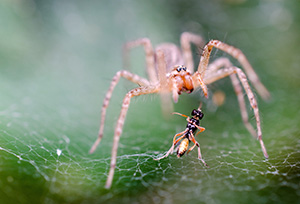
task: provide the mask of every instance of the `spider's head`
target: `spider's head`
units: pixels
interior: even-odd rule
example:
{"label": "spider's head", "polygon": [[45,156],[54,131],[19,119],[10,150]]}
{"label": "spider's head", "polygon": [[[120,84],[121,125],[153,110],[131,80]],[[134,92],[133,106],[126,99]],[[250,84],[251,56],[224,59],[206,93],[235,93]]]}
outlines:
{"label": "spider's head", "polygon": [[204,117],[204,115],[200,109],[194,109],[191,114],[194,118],[196,118],[200,120]]}

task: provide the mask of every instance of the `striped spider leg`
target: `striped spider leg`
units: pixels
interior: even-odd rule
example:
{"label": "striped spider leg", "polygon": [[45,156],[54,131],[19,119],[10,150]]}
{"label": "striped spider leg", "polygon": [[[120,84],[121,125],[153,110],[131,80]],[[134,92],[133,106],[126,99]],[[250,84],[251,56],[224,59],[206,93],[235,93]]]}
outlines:
{"label": "striped spider leg", "polygon": [[[245,74],[241,69],[234,66],[232,66],[232,67],[220,69],[214,74],[207,75],[204,80],[205,80],[206,84],[209,84],[214,82],[225,77],[233,75],[237,75],[244,88],[245,91],[251,106],[253,109],[256,121],[257,127],[257,134],[255,134],[260,143],[262,151],[266,159],[267,157],[268,159],[268,155],[264,144],[262,138],[262,134],[260,120],[259,111],[255,97],[248,83],[248,82],[247,78]],[[243,92],[238,92],[240,93],[237,93],[239,98],[241,93]],[[248,125],[248,118],[246,124]],[[241,113],[245,114],[244,112]],[[241,107],[241,102],[240,105]]]}
{"label": "striped spider leg", "polygon": [[[236,74],[231,74],[230,77],[235,93],[236,93],[240,109],[242,120],[245,126],[253,137],[256,138],[257,138],[257,134],[255,130],[251,124],[248,119],[248,114],[245,103],[244,96],[240,82],[237,77]],[[233,66],[229,59],[224,57],[220,57],[222,58],[219,58],[210,64],[209,64],[207,69],[206,74],[209,75],[213,73],[219,69],[223,67],[224,67],[228,68]]]}
{"label": "striped spider leg", "polygon": [[[238,49],[234,47],[217,40],[211,40],[205,45],[200,62],[198,68],[198,72],[200,72],[205,84],[210,84],[214,82],[227,76],[230,76],[237,95],[243,120],[245,125],[251,134],[255,136],[259,140],[263,154],[264,154],[265,158],[269,158],[264,144],[262,138],[261,124],[260,119],[258,106],[254,95],[248,83],[247,77],[245,73],[240,69],[223,60],[220,64],[224,66],[229,66],[228,68],[218,69],[223,66],[218,65],[214,69],[212,65],[210,70],[208,69],[208,65],[211,52],[213,47],[221,50],[229,54],[238,60],[244,69],[248,76],[251,82],[263,99],[267,99],[271,96],[268,91],[260,81],[249,62],[243,53]],[[237,75],[245,91],[251,106],[253,109],[256,121],[257,131],[254,135],[254,129],[250,127],[244,101],[242,98],[241,88],[237,80],[236,75]],[[208,72],[205,74],[206,70]]]}

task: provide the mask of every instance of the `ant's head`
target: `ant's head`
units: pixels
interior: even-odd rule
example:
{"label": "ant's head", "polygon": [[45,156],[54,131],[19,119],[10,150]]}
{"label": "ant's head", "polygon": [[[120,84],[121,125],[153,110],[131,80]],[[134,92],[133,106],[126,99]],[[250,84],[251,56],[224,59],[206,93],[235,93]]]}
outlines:
{"label": "ant's head", "polygon": [[200,109],[194,109],[191,114],[192,116],[199,119],[200,121],[204,116],[204,115],[201,111]]}

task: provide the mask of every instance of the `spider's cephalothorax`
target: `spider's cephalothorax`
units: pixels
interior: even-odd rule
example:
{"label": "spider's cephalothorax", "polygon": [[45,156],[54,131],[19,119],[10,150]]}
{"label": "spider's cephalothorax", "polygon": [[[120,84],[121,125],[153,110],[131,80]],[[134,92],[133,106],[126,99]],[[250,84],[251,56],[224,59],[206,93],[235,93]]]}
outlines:
{"label": "spider's cephalothorax", "polygon": [[170,92],[173,92],[173,98],[174,102],[177,102],[178,100],[178,95],[181,95],[183,91],[184,92],[189,93],[193,92],[194,88],[193,80],[192,76],[185,66],[181,65],[182,66],[175,66],[174,68],[167,77],[167,84],[169,84],[169,88]]}
{"label": "spider's cephalothorax", "polygon": [[[204,46],[203,40],[201,36],[186,32],[181,35],[180,41],[181,43],[181,49],[177,46],[171,43],[166,43],[159,45],[154,50],[149,38],[143,38],[126,43],[124,47],[124,61],[126,61],[130,49],[142,45],[145,51],[147,68],[148,79],[144,78],[125,70],[118,71],[112,80],[103,102],[101,113],[101,121],[98,136],[89,153],[93,153],[103,137],[106,112],[112,93],[120,78],[123,77],[138,85],[138,87],[128,92],[123,99],[120,115],[117,121],[115,129],[109,175],[106,184],[107,189],[111,186],[112,181],[116,164],[117,152],[119,140],[122,132],[125,119],[130,103],[132,97],[148,94],[157,93],[161,95],[163,111],[168,109],[169,113],[172,108],[172,102],[169,93],[171,93],[174,102],[177,102],[179,95],[183,92],[191,93],[194,89],[201,87],[205,97],[209,97],[206,85],[210,84],[223,78],[229,76],[233,84],[234,90],[237,95],[244,124],[251,134],[258,139],[265,157],[268,157],[262,138],[259,111],[255,97],[248,83],[247,76],[260,95],[265,99],[269,97],[269,93],[260,81],[258,77],[247,59],[241,50],[217,40],[211,40]],[[245,70],[233,66],[227,58],[220,58],[209,64],[210,55],[213,47],[222,50],[235,58]],[[257,132],[249,122],[247,110],[244,99],[244,95],[242,87],[243,86],[251,106],[253,108],[256,122]],[[191,48],[192,43],[203,50],[197,70],[195,72]],[[187,66],[177,66],[184,63]]]}
{"label": "spider's cephalothorax", "polygon": [[[185,130],[175,135],[173,139],[173,143],[171,147],[165,155],[155,160],[159,160],[166,157],[174,151],[174,146],[180,142],[180,143],[177,150],[177,156],[178,158],[182,156],[187,152],[187,155],[196,145],[198,148],[198,159],[199,159],[203,162],[205,166],[208,166],[204,161],[202,158],[199,143],[195,140],[195,136],[194,136],[197,130],[200,130],[197,134],[204,131],[206,129],[205,128],[198,126],[200,125],[200,121],[203,117],[204,115],[200,109],[199,107],[198,109],[194,109],[191,114],[192,116],[191,118],[185,115],[178,113],[177,112],[173,113],[187,118],[187,122],[188,122]],[[189,145],[190,141],[194,143],[194,145],[188,150]]]}

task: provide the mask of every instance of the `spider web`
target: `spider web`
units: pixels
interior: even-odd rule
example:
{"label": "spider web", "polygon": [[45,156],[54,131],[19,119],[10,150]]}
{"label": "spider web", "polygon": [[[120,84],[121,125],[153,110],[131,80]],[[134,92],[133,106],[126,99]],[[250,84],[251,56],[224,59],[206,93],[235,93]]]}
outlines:
{"label": "spider web", "polygon": [[[186,122],[182,117],[165,120],[161,118],[158,96],[143,96],[133,100],[130,107],[119,146],[117,164],[112,189],[105,190],[104,185],[108,175],[113,132],[116,120],[120,110],[122,97],[127,92],[127,86],[119,85],[114,94],[108,113],[105,130],[105,137],[94,154],[89,155],[88,151],[96,138],[99,124],[101,103],[113,75],[121,66],[116,58],[120,59],[119,52],[125,40],[120,35],[108,36],[96,29],[98,24],[110,34],[122,32],[126,29],[136,33],[139,16],[130,9],[134,5],[117,8],[112,4],[96,6],[86,4],[77,6],[64,1],[58,1],[49,7],[53,9],[53,18],[63,23],[53,27],[63,27],[60,34],[40,36],[36,34],[40,32],[39,24],[24,11],[16,9],[23,4],[14,5],[14,13],[22,13],[28,21],[24,23],[33,33],[24,30],[21,36],[11,34],[21,33],[18,18],[2,31],[11,38],[1,41],[1,51],[8,50],[5,57],[9,62],[1,59],[0,92],[0,203],[102,203],[106,202],[139,203],[242,203],[297,203],[300,197],[300,136],[299,124],[300,118],[298,81],[297,77],[299,61],[295,61],[291,76],[272,77],[273,82],[272,101],[259,103],[263,124],[264,141],[270,157],[268,161],[264,159],[257,141],[253,139],[243,126],[237,107],[236,97],[226,92],[228,102],[223,107],[213,111],[203,109],[206,114],[201,124],[206,130],[195,138],[200,144],[203,157],[210,168],[206,168],[197,158],[196,150],[178,159],[174,154],[160,161],[152,160],[169,149],[174,135],[185,127]],[[197,93],[191,97],[182,96],[176,108],[177,112],[187,114],[198,105],[199,97],[194,97]],[[102,14],[97,20],[102,20],[114,12],[117,20],[97,23],[84,19],[81,12]],[[9,9],[1,8],[2,19],[13,19]],[[39,46],[43,48],[45,39],[49,40],[48,51],[40,54]],[[159,17],[156,9],[150,9],[149,20],[155,11],[160,23],[165,17]],[[159,30],[158,21],[154,21],[155,26],[147,25],[154,30]],[[218,13],[204,7],[203,14]],[[279,81],[284,81],[289,85],[281,84],[280,89],[276,86]],[[116,24],[122,28],[112,30],[112,24]],[[287,65],[281,63],[278,70]],[[99,47],[106,48],[99,53]],[[233,92],[229,82],[228,89]],[[139,33],[139,37],[147,35]],[[261,52],[268,53],[263,48]],[[86,47],[93,47],[89,51]],[[143,60],[143,56],[136,58]]]}
{"label": "spider web", "polygon": [[[207,130],[197,136],[205,160],[211,167],[205,168],[197,158],[196,150],[179,159],[174,155],[159,161],[152,160],[162,154],[170,147],[173,135],[184,128],[186,121],[180,117],[167,122],[160,118],[158,99],[150,96],[143,97],[132,102],[120,144],[117,161],[118,161],[112,189],[108,191],[103,188],[109,170],[111,142],[114,124],[118,110],[111,108],[106,127],[106,135],[95,154],[89,156],[88,151],[96,136],[98,124],[94,114],[94,110],[83,98],[89,98],[89,103],[94,97],[75,85],[62,87],[59,81],[55,89],[49,90],[47,83],[31,92],[33,83],[24,88],[20,87],[19,100],[12,103],[12,91],[6,91],[8,100],[3,104],[12,104],[1,110],[0,150],[1,198],[7,201],[31,202],[29,200],[41,200],[46,203],[59,202],[112,202],[121,200],[125,202],[141,202],[147,199],[149,203],[199,202],[212,203],[232,202],[236,203],[245,202],[277,202],[296,201],[300,196],[299,186],[300,150],[299,127],[280,128],[286,124],[275,127],[264,124],[265,136],[265,141],[270,157],[269,161],[264,159],[257,141],[253,140],[245,130],[241,122],[235,125],[239,118],[233,115],[237,118],[223,124],[227,114],[224,109],[218,113],[207,113],[202,123]],[[48,100],[53,93],[61,92],[56,100]],[[264,121],[273,122],[272,116],[264,117]],[[183,100],[181,106],[191,103],[190,99]],[[120,102],[112,102],[112,107],[120,107]],[[292,121],[299,121],[299,114],[295,114]],[[29,92],[25,98],[20,96],[25,90]],[[69,93],[74,86],[78,92]],[[49,92],[43,95],[45,87]],[[82,115],[81,111],[85,111],[87,117]],[[236,127],[229,130],[225,126]],[[31,186],[30,190],[26,188],[27,184]],[[209,115],[217,114],[218,118]],[[67,101],[63,96],[67,96]]]}

